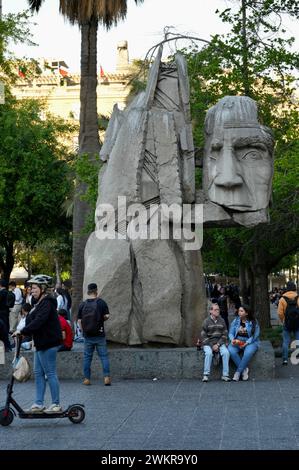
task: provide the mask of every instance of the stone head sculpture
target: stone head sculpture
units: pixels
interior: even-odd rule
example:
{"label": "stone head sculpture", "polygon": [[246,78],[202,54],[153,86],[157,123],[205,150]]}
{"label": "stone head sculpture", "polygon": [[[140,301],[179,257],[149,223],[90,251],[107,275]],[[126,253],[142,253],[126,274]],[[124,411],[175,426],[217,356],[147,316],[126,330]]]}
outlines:
{"label": "stone head sculpture", "polygon": [[271,192],[271,186],[273,171],[273,151],[274,141],[270,129],[260,125],[257,119],[257,107],[255,101],[248,97],[242,96],[228,96],[223,98],[207,112],[205,123],[204,179],[203,184],[206,197],[211,201],[233,212],[252,212],[268,208]]}

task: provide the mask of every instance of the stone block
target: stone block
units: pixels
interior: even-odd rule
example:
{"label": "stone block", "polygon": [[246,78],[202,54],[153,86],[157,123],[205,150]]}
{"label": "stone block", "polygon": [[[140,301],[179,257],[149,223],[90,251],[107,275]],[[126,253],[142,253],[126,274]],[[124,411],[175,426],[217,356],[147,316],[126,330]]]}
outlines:
{"label": "stone block", "polygon": [[[202,352],[198,351],[194,348],[128,348],[118,349],[114,348],[109,350],[109,354],[111,366],[111,374],[112,378],[134,379],[135,378],[156,378],[160,379],[167,378],[180,378],[189,379],[193,378],[200,379],[202,375],[204,358]],[[274,378],[275,359],[274,352],[270,342],[262,340],[260,349],[254,357],[250,364],[250,379],[263,380]],[[57,365],[58,375],[60,379],[82,379],[83,375],[83,348],[81,344],[76,346],[74,351],[58,353]],[[6,365],[0,365],[0,379],[8,380],[12,372],[11,364],[13,357],[13,353],[6,353]],[[92,381],[102,379],[102,368],[99,359],[95,353],[92,364]],[[222,370],[218,367],[211,370],[211,379],[220,379]],[[33,353],[26,351],[22,354],[29,360],[32,366],[33,360]],[[231,376],[234,371],[234,367],[231,363]]]}

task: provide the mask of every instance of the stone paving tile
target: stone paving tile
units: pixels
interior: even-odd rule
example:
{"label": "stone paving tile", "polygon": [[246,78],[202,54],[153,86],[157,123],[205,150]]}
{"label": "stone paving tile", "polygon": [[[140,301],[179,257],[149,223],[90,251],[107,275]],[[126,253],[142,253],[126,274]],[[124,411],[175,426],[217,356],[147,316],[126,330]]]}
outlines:
{"label": "stone paving tile", "polygon": [[222,441],[220,446],[220,450],[258,450],[261,448],[260,447],[258,439],[250,438],[243,439],[239,440],[237,438],[232,441],[231,439],[226,439]]}
{"label": "stone paving tile", "polygon": [[[176,449],[196,450],[207,449],[284,449],[299,450],[299,377],[294,379],[280,378],[272,381],[222,384],[218,381],[203,384],[197,380],[161,380],[154,382],[147,380],[114,381],[112,387],[104,387],[98,383],[90,387],[84,387],[77,381],[61,381],[61,399],[63,406],[74,402],[84,403],[86,407],[86,419],[81,425],[74,425],[68,419],[31,421],[15,418],[10,427],[0,429],[0,449],[73,449],[121,449],[151,449],[155,450]],[[27,407],[33,402],[34,392],[33,381],[16,385],[14,396],[21,405]],[[4,403],[7,383],[0,381],[0,404]],[[244,423],[244,408],[240,403],[246,403],[246,419]],[[47,403],[51,401],[47,391]]]}
{"label": "stone paving tile", "polygon": [[284,438],[280,437],[281,438],[264,438],[261,442],[261,449],[264,450],[299,450],[299,446],[297,442],[293,439]]}

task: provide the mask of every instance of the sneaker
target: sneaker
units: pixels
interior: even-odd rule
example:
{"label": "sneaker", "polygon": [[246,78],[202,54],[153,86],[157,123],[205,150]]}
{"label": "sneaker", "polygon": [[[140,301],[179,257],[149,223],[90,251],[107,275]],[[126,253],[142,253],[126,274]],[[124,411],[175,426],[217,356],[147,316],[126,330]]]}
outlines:
{"label": "sneaker", "polygon": [[111,378],[109,376],[105,376],[107,377],[104,377],[104,385],[106,386],[110,386],[111,384]]}
{"label": "sneaker", "polygon": [[232,380],[237,382],[238,380],[239,382],[240,377],[240,373],[239,372],[235,372],[235,373]]}
{"label": "sneaker", "polygon": [[62,411],[62,407],[58,404],[53,404],[50,406],[46,409],[45,408],[45,413],[58,413]]}
{"label": "sneaker", "polygon": [[242,373],[242,379],[243,381],[247,381],[249,377],[249,369],[247,366]]}
{"label": "sneaker", "polygon": [[202,379],[202,382],[208,382],[209,380],[209,376],[208,375],[204,375]]}
{"label": "sneaker", "polygon": [[223,376],[222,375],[221,380],[227,382],[231,381],[230,377],[228,376]]}
{"label": "sneaker", "polygon": [[91,383],[89,379],[85,378],[82,383],[85,385],[91,385]]}
{"label": "sneaker", "polygon": [[283,360],[282,365],[288,365],[288,360]]}
{"label": "sneaker", "polygon": [[30,409],[25,410],[26,413],[43,413],[45,409],[45,406],[36,404],[33,404]]}

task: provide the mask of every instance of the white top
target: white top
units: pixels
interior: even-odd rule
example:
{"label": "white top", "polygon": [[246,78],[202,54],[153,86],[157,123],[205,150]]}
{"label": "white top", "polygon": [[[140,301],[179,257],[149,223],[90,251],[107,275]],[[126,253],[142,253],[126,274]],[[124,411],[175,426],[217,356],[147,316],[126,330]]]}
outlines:
{"label": "white top", "polygon": [[16,331],[21,331],[24,327],[25,329],[26,323],[26,317],[22,317],[18,324],[16,329],[18,330]]}
{"label": "white top", "polygon": [[21,289],[17,287],[13,290],[13,292],[15,296],[15,305],[21,305],[23,300],[22,293]]}
{"label": "white top", "polygon": [[62,309],[68,310],[67,309],[67,299],[63,296],[60,294],[59,294],[56,300],[57,300],[57,310]]}

